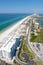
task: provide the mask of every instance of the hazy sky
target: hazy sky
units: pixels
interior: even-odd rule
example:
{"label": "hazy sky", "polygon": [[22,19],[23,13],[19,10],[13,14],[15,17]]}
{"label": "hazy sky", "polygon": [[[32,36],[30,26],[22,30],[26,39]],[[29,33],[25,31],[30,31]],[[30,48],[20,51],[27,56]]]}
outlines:
{"label": "hazy sky", "polygon": [[43,0],[0,0],[0,13],[43,13]]}

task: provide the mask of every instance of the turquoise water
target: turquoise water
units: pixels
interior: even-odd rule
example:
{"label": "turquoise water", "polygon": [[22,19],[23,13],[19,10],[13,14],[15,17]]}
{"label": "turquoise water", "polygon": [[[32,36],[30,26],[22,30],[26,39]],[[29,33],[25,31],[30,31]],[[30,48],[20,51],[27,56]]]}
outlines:
{"label": "turquoise water", "polygon": [[[11,26],[16,23],[20,20],[29,15],[32,15],[30,14],[16,14],[12,13],[14,14],[0,14],[0,32],[5,30]],[[43,26],[43,21],[42,21],[38,19],[37,21]],[[42,15],[43,17],[43,14],[41,14]]]}
{"label": "turquoise water", "polygon": [[10,26],[16,23],[20,20],[27,16],[28,15],[30,14],[0,14],[0,32],[6,29]]}

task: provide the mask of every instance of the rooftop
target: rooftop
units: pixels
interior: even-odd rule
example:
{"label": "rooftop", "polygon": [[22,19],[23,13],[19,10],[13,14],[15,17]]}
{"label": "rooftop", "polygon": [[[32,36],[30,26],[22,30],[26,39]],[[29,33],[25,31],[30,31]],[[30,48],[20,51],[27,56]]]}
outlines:
{"label": "rooftop", "polygon": [[17,38],[21,37],[18,35],[14,35],[12,39],[10,40],[9,41],[9,42],[2,45],[1,49],[6,50],[8,52],[10,52],[11,48],[15,43],[16,42],[16,38]]}

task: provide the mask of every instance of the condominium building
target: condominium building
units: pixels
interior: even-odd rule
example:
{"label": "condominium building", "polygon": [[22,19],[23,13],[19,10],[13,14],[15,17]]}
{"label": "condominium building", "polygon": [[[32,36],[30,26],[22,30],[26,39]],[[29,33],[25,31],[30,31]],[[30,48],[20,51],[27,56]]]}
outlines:
{"label": "condominium building", "polygon": [[39,28],[39,23],[35,22],[34,26],[36,30],[37,29]]}
{"label": "condominium building", "polygon": [[13,58],[16,54],[17,49],[19,46],[21,42],[20,37],[21,36],[15,36],[10,40],[9,41],[9,42],[2,45],[2,47],[0,49],[0,59],[3,59],[12,60]]}

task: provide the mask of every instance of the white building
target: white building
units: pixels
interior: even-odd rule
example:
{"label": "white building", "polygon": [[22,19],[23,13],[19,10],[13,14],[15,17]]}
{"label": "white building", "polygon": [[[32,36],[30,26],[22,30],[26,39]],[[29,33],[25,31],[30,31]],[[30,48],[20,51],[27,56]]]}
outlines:
{"label": "white building", "polygon": [[16,36],[16,35],[10,40],[8,41],[10,42],[3,44],[0,48],[0,59],[12,60],[13,58],[16,54],[17,48],[19,47],[21,40],[20,41],[20,36]]}
{"label": "white building", "polygon": [[[13,59],[16,54],[16,52],[19,48],[21,41],[20,36],[26,36],[26,28],[27,30],[26,25],[27,22],[24,21],[21,25],[17,27],[19,28],[17,28],[15,33],[14,31],[12,32],[7,36],[9,38],[4,38],[3,43],[1,43],[0,48],[0,59],[7,61],[6,60],[8,61]],[[23,25],[24,22],[26,23],[24,24]],[[26,19],[27,19],[27,18],[26,17]],[[13,37],[13,35],[14,35],[14,36]]]}
{"label": "white building", "polygon": [[34,25],[35,29],[38,29],[39,27],[39,23],[37,22],[36,21]]}

